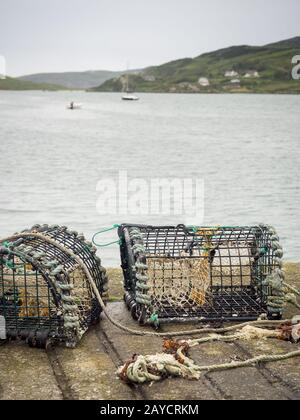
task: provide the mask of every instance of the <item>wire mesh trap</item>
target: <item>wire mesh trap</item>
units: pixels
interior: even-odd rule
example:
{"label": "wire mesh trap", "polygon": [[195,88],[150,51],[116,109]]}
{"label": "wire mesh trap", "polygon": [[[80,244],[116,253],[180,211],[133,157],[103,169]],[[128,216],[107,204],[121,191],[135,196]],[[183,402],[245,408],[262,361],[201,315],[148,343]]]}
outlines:
{"label": "wire mesh trap", "polygon": [[0,316],[5,323],[5,334],[7,339],[22,339],[27,341],[29,345],[42,348],[50,342],[63,342],[69,347],[75,347],[88,328],[99,320],[101,309],[90,287],[85,270],[89,272],[94,280],[101,295],[105,301],[107,293],[107,280],[106,271],[101,266],[101,261],[96,255],[96,250],[91,243],[87,242],[83,235],[70,231],[65,227],[42,225],[38,225],[10,238],[0,246]]}
{"label": "wire mesh trap", "polygon": [[282,260],[283,252],[274,228],[262,225],[251,227],[188,227],[183,225],[163,227],[124,224],[119,229],[120,247],[125,286],[125,301],[134,318],[142,324],[147,323],[157,325],[161,322],[183,321],[245,321],[257,319],[262,314],[272,319],[280,319],[282,315],[283,303],[282,287],[284,276],[282,269]]}

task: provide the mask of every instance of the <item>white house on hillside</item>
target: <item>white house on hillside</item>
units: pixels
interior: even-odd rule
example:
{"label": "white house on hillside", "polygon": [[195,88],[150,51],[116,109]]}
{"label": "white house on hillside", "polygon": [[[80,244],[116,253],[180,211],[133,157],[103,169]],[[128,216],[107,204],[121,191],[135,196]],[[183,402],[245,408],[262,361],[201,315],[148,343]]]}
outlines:
{"label": "white house on hillside", "polygon": [[256,78],[260,77],[259,72],[255,70],[250,70],[252,71],[248,71],[244,76],[244,78]]}
{"label": "white house on hillside", "polygon": [[207,87],[211,85],[210,84],[209,79],[204,77],[200,77],[198,81],[199,85],[203,87]]}
{"label": "white house on hillside", "polygon": [[234,77],[238,77],[239,75],[239,73],[233,70],[229,70],[231,71],[226,71],[225,73],[225,77],[230,77],[230,78]]}

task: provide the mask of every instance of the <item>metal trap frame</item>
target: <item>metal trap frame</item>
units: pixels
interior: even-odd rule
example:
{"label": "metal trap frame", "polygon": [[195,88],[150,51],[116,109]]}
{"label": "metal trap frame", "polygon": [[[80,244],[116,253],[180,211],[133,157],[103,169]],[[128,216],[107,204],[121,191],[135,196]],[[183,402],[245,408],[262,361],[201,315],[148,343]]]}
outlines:
{"label": "metal trap frame", "polygon": [[99,321],[101,310],[100,306],[90,286],[85,269],[92,276],[103,299],[107,297],[108,280],[105,269],[101,265],[100,258],[96,256],[97,249],[90,243],[85,240],[84,236],[74,231],[70,231],[65,227],[42,225],[38,225],[13,236],[0,246],[0,316],[5,325],[5,337],[12,340],[19,339],[26,340],[30,346],[42,348],[46,347],[48,343],[63,342],[68,347],[75,347],[91,325]]}
{"label": "metal trap frame", "polygon": [[274,228],[264,225],[245,227],[188,227],[184,225],[172,226],[153,226],[124,224],[119,228],[120,248],[125,290],[125,301],[134,318],[142,324],[155,324],[175,321],[180,322],[247,321],[254,320],[263,315],[273,319],[280,319],[282,315],[282,285],[284,278],[282,267],[283,252],[279,242],[279,238]]}

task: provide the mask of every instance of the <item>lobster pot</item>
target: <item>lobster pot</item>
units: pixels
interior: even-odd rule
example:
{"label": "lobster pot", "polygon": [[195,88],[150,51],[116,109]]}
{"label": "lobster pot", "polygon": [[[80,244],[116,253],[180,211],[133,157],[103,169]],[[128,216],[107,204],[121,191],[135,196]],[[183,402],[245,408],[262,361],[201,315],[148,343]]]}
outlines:
{"label": "lobster pot", "polygon": [[96,255],[96,250],[91,243],[85,241],[84,236],[70,231],[65,227],[43,225],[35,227],[9,238],[0,246],[0,313],[1,321],[5,326],[5,338],[26,340],[31,346],[44,347],[50,342],[63,342],[69,347],[75,347],[88,328],[99,320],[101,309],[93,293],[88,280],[89,275],[93,278],[101,295],[105,299],[107,291],[107,278],[105,270],[101,266],[101,261]]}
{"label": "lobster pot", "polygon": [[143,323],[154,323],[176,321],[210,321],[253,320],[264,314],[272,318],[280,318],[282,311],[282,249],[274,229],[266,226],[242,227],[197,227],[189,228],[183,225],[175,227],[163,227],[123,225],[119,230],[122,264],[125,282],[125,300],[134,318]]}

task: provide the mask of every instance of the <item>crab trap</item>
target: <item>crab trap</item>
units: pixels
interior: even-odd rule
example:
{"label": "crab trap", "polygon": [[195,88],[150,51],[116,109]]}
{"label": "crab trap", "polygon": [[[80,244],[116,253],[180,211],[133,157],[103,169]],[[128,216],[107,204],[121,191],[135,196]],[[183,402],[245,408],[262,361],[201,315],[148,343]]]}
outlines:
{"label": "crab trap", "polygon": [[267,316],[271,319],[280,319],[282,315],[283,299],[282,287],[284,276],[282,269],[282,260],[283,252],[274,228],[262,225],[251,227],[187,227],[183,225],[166,227],[161,227],[138,225],[122,225],[119,229],[121,255],[125,286],[125,301],[134,318],[142,324],[152,324],[157,325],[161,322],[184,321],[246,321],[256,319],[262,315]]}
{"label": "crab trap", "polygon": [[104,301],[107,293],[107,278],[105,270],[101,266],[101,261],[96,255],[96,250],[91,243],[85,241],[84,236],[70,231],[65,227],[43,225],[34,227],[30,230],[17,234],[10,238],[0,246],[0,319],[2,323],[2,338],[26,340],[30,346],[43,348],[50,342],[63,342],[69,347],[75,347],[88,328],[99,320],[101,309],[88,281],[88,275],[92,276]]}

